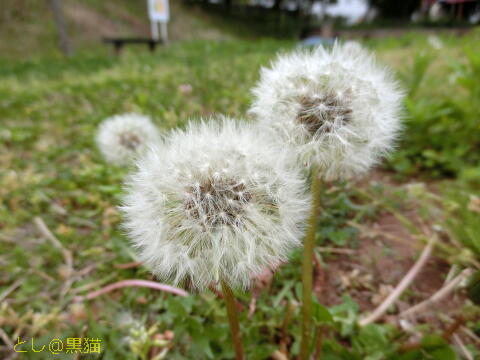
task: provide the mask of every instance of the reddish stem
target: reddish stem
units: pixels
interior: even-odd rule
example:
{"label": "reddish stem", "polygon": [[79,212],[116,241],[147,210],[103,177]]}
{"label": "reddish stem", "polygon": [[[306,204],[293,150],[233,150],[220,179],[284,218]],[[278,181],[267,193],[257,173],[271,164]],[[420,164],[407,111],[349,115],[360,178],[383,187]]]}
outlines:
{"label": "reddish stem", "polygon": [[186,296],[189,294],[187,292],[181,289],[170,286],[152,281],[134,279],[132,280],[125,280],[113,283],[106,286],[98,290],[89,293],[85,296],[76,296],[73,301],[76,302],[80,302],[84,300],[90,300],[104,294],[117,289],[125,287],[144,287],[167,292],[177,295],[182,296]]}

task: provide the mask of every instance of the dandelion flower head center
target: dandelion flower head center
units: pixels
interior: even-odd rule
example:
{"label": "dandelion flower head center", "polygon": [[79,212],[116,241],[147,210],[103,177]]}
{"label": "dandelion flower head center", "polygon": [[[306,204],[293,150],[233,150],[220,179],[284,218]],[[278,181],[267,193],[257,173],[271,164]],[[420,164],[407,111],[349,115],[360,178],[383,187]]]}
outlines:
{"label": "dandelion flower head center", "polygon": [[134,151],[141,145],[141,141],[139,136],[136,134],[129,132],[125,132],[121,134],[120,133],[119,140],[121,145],[133,151]]}
{"label": "dandelion flower head center", "polygon": [[300,106],[297,114],[296,119],[306,130],[312,136],[330,133],[351,121],[352,117],[352,110],[349,104],[348,93],[340,94],[326,93],[328,94],[314,98],[310,97],[301,97],[297,100]]}
{"label": "dandelion flower head center", "polygon": [[233,225],[238,223],[245,209],[245,205],[252,199],[252,195],[247,189],[244,181],[237,181],[231,178],[209,177],[197,183],[193,186],[189,186],[186,190],[186,198],[184,202],[184,206],[190,219],[201,222],[204,225],[210,226],[227,225]]}
{"label": "dandelion flower head center", "polygon": [[197,290],[202,290],[221,280],[233,287],[248,288],[256,275],[266,268],[287,260],[290,250],[300,245],[303,234],[303,225],[308,215],[309,196],[306,191],[301,165],[289,148],[279,146],[269,139],[269,134],[260,132],[256,125],[223,117],[208,121],[192,122],[183,130],[172,131],[160,146],[151,146],[146,153],[136,159],[137,170],[129,177],[122,210],[125,215],[125,225],[142,261],[162,280]]}

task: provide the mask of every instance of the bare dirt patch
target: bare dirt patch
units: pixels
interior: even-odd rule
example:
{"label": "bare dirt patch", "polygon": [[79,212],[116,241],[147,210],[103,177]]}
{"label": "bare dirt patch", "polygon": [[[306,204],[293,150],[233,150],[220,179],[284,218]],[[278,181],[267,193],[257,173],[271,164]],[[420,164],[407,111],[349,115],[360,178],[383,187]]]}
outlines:
{"label": "bare dirt patch", "polygon": [[[317,295],[321,303],[331,306],[341,303],[343,294],[348,294],[359,304],[362,313],[373,311],[390,293],[401,280],[414,264],[422,249],[426,246],[425,242],[412,235],[409,229],[393,214],[387,211],[383,211],[370,223],[362,224],[357,248],[344,254],[335,254],[323,253],[324,264],[321,268],[317,267]],[[446,277],[452,266],[438,253],[434,251],[421,271],[401,297],[390,310],[381,320],[385,321],[398,320],[395,315],[429,298],[444,285]],[[466,300],[465,295],[462,291],[457,291],[408,320],[414,323],[428,323],[435,326],[441,325],[439,313],[452,317],[457,316]],[[432,223],[420,225],[418,209],[405,207],[401,211],[402,215],[417,226],[431,227]],[[385,173],[375,172],[370,180],[376,181],[396,187],[403,186]],[[359,186],[365,186],[367,181],[362,181]],[[434,189],[434,184],[427,187]]]}
{"label": "bare dirt patch", "polygon": [[85,36],[92,37],[111,36],[115,34],[117,30],[117,25],[107,17],[104,16],[93,9],[80,3],[68,2],[64,6],[64,11],[66,15],[79,29]]}

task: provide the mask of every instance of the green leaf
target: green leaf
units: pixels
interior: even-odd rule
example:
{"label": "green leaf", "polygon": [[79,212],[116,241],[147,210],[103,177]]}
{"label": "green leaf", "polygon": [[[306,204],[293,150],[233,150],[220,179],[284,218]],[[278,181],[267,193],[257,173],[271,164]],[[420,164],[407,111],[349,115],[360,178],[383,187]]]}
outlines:
{"label": "green leaf", "polygon": [[457,358],[456,354],[454,350],[448,346],[446,346],[439,349],[433,351],[429,353],[433,359],[438,360],[457,360]]}
{"label": "green leaf", "polygon": [[440,336],[436,335],[427,335],[421,340],[422,347],[427,348],[435,348],[445,346],[446,344],[445,340]]}
{"label": "green leaf", "polygon": [[168,311],[174,315],[180,317],[184,317],[188,314],[185,308],[182,303],[177,299],[179,298],[173,298],[173,297],[168,300],[167,307]]}
{"label": "green leaf", "polygon": [[312,316],[314,324],[317,326],[327,323],[331,323],[333,322],[333,318],[328,309],[322,305],[315,299],[313,302]]}
{"label": "green leaf", "polygon": [[477,305],[480,305],[480,271],[478,271],[471,276],[467,287],[467,292],[468,296],[473,303]]}

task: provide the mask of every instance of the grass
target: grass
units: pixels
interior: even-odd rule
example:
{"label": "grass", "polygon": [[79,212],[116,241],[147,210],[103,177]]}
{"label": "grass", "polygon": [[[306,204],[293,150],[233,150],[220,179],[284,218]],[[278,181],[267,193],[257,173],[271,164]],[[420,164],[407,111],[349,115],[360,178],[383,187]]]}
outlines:
{"label": "grass", "polygon": [[[198,40],[172,44],[153,54],[131,50],[120,57],[92,51],[67,60],[55,55],[34,56],[28,60],[0,58],[0,294],[10,291],[0,305],[0,326],[11,340],[35,338],[35,345],[48,344],[51,339],[86,336],[102,340],[103,359],[151,359],[163,349],[168,349],[168,359],[227,359],[233,356],[223,304],[212,291],[182,298],[146,289],[128,288],[81,303],[73,303],[74,298],[112,282],[127,279],[151,279],[149,273],[141,266],[124,266],[137,260],[119,226],[121,220],[116,207],[122,192],[121,183],[129,169],[108,167],[93,144],[96,127],[108,115],[134,111],[150,115],[163,132],[184,125],[188,120],[220,113],[243,118],[251,100],[249,90],[258,78],[259,67],[268,64],[278,51],[292,49],[293,43],[266,39],[253,42],[239,40],[217,41]],[[417,118],[410,118],[398,155],[390,163],[390,173],[365,185],[338,184],[322,193],[323,212],[318,220],[317,245],[354,249],[368,236],[355,225],[377,222],[390,208],[407,217],[417,197],[405,191],[405,177],[412,173],[427,184],[426,191],[446,200],[425,208],[425,223],[432,224],[443,221],[439,215],[454,209],[456,218],[451,220],[452,234],[459,233],[473,253],[466,259],[444,254],[439,261],[471,266],[479,235],[477,222],[466,204],[469,194],[479,194],[474,181],[446,180],[437,168],[425,166],[420,171],[402,151],[415,131]],[[408,334],[396,326],[375,324],[359,329],[355,324],[362,311],[370,310],[347,295],[350,290],[371,286],[356,278],[356,286],[346,286],[338,295],[344,299],[327,310],[316,302],[316,322],[328,328],[324,348],[324,359],[456,359],[453,349],[441,335],[439,323],[425,321],[417,328],[425,337],[417,347],[403,353],[399,350],[409,339]],[[265,359],[283,348],[294,354],[298,352],[300,328],[298,304],[301,300],[300,269],[301,250],[266,284],[255,288],[256,312],[247,319],[251,295],[237,293],[244,308],[240,315],[248,359]],[[403,38],[371,41],[367,45],[376,50],[380,58],[395,69],[409,89],[415,88],[411,101],[469,95],[468,88],[457,82],[447,89],[442,85],[451,74],[451,64],[466,66],[465,47],[478,45],[478,32],[462,39],[442,37],[445,51],[429,50],[432,56],[428,69],[421,75],[411,72],[413,55],[428,49],[428,38],[408,34]],[[62,252],[40,233],[34,221],[35,216],[42,219],[64,247],[73,254],[74,273],[69,275]],[[21,355],[26,359],[50,359],[50,352],[34,353],[30,351]],[[340,257],[323,255],[320,260],[326,270]],[[438,191],[437,186],[460,189],[460,195]],[[428,138],[416,136],[415,145],[428,147]],[[193,90],[188,95],[181,91],[181,84],[190,84]],[[479,324],[470,319],[465,325],[478,332]],[[61,293],[67,279],[72,280],[71,290]],[[457,249],[455,243],[446,240],[447,249]],[[471,168],[471,163],[460,162],[458,168]],[[462,219],[468,219],[469,228],[461,229]],[[407,302],[420,300],[414,293]],[[370,193],[368,200],[358,189]],[[461,309],[470,303],[463,298]],[[57,357],[69,359],[73,356],[64,354]],[[470,352],[480,355],[470,344]],[[474,111],[467,109],[465,119]]]}

